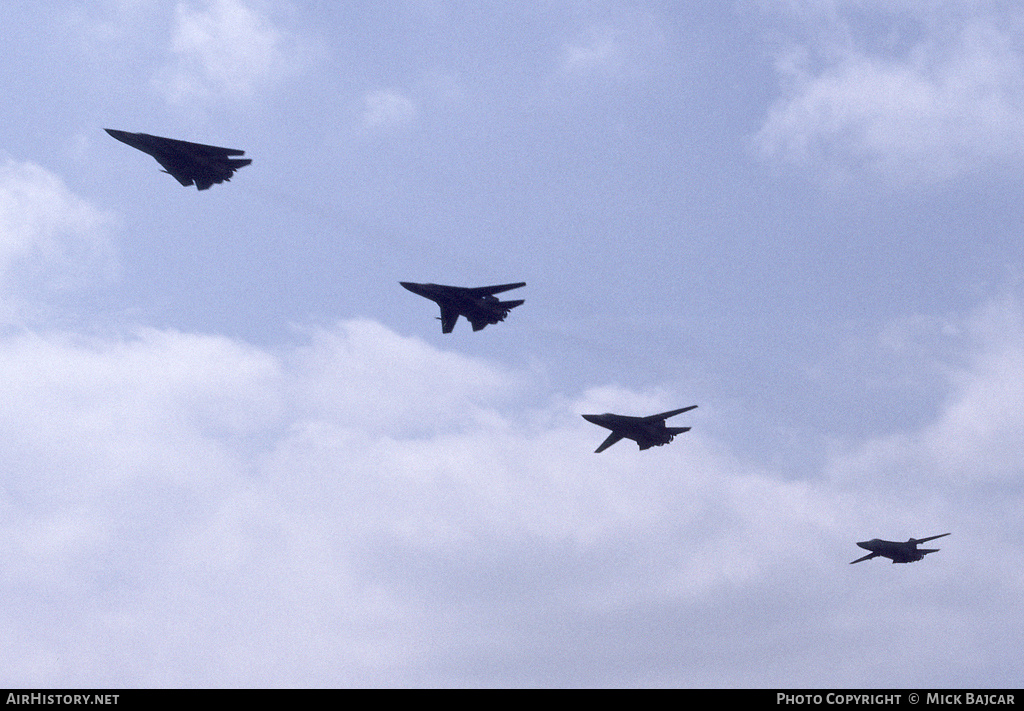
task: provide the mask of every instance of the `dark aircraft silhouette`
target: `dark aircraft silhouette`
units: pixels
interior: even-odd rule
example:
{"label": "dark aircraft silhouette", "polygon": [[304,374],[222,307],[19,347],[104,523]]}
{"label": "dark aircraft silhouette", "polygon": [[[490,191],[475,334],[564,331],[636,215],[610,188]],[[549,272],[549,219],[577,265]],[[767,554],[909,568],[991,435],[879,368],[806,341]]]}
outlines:
{"label": "dark aircraft silhouette", "polygon": [[197,190],[207,190],[212,184],[228,181],[236,170],[252,163],[251,159],[228,158],[231,156],[239,156],[244,154],[243,150],[224,148],[155,136],[144,133],[134,133],[109,129],[103,129],[116,139],[150,155],[170,174],[184,186],[196,185]]}
{"label": "dark aircraft silhouette", "polygon": [[873,539],[869,541],[859,542],[855,544],[866,550],[871,551],[868,555],[851,562],[851,564],[857,563],[880,556],[891,559],[893,563],[911,563],[923,559],[925,555],[938,551],[940,549],[918,549],[916,545],[935,539],[951,535],[948,533],[920,539],[909,538],[907,542],[896,542]]}
{"label": "dark aircraft silhouette", "polygon": [[640,450],[667,444],[672,441],[675,435],[689,431],[691,427],[668,428],[665,423],[665,419],[696,408],[697,405],[645,417],[635,417],[607,413],[598,415],[581,415],[588,421],[613,431],[594,453],[600,453],[625,437],[637,442]]}
{"label": "dark aircraft silhouette", "polygon": [[499,301],[494,294],[525,286],[525,282],[473,288],[405,282],[399,282],[402,286],[413,293],[434,301],[440,306],[441,311],[442,333],[451,333],[459,316],[463,316],[469,320],[474,331],[478,331],[489,325],[503,321],[511,309],[523,304],[525,300]]}

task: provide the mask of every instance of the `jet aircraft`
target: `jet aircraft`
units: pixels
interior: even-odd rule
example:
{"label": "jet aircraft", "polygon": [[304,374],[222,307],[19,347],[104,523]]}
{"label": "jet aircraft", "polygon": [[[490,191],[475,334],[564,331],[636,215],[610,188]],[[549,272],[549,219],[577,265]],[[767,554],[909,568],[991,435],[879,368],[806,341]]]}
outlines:
{"label": "jet aircraft", "polygon": [[581,415],[588,421],[613,431],[594,452],[599,454],[625,437],[637,442],[640,450],[667,444],[672,441],[675,435],[689,431],[691,427],[666,427],[665,419],[696,408],[695,404],[689,407],[644,417],[627,416],[608,413],[597,415]]}
{"label": "jet aircraft", "polygon": [[876,539],[855,544],[871,553],[850,563],[857,563],[880,556],[891,559],[893,564],[915,562],[923,559],[925,555],[938,551],[940,549],[918,549],[916,545],[935,539],[950,535],[949,533],[919,539],[911,538],[906,542],[895,542]]}
{"label": "jet aircraft", "polygon": [[423,284],[400,282],[402,286],[413,293],[434,301],[439,305],[441,311],[442,333],[451,333],[460,315],[468,319],[474,331],[478,331],[489,325],[503,321],[511,309],[523,304],[525,300],[500,301],[494,294],[525,286],[525,282],[472,288],[440,285],[431,283]]}
{"label": "jet aircraft", "polygon": [[229,181],[235,171],[251,163],[252,159],[241,159],[228,157],[244,155],[243,150],[225,148],[150,135],[145,133],[135,133],[110,129],[103,129],[116,139],[150,155],[171,175],[184,186],[194,185],[199,190],[207,190],[212,184]]}

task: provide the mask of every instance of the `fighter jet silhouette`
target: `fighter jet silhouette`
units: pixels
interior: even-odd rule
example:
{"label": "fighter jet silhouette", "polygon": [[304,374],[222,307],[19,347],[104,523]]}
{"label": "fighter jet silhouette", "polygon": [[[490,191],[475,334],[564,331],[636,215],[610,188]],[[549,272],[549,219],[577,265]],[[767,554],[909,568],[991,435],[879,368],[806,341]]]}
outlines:
{"label": "fighter jet silhouette", "polygon": [[626,416],[608,413],[597,415],[581,415],[588,421],[613,431],[598,448],[595,453],[602,452],[623,438],[628,438],[637,442],[640,450],[667,444],[672,441],[675,435],[689,431],[691,427],[682,427],[672,428],[666,427],[665,419],[696,408],[695,405],[688,407],[645,417]]}
{"label": "fighter jet silhouette", "polygon": [[938,551],[940,549],[918,549],[916,545],[935,539],[950,535],[949,533],[919,539],[911,538],[906,542],[895,542],[876,539],[855,544],[864,549],[872,552],[867,555],[850,563],[857,563],[880,556],[891,559],[893,564],[898,563],[911,563],[923,559],[925,555]]}
{"label": "fighter jet silhouette", "polygon": [[155,136],[144,133],[135,133],[110,129],[103,129],[116,139],[150,155],[170,174],[184,186],[196,185],[197,190],[207,190],[212,184],[229,181],[236,170],[252,163],[251,159],[228,158],[231,156],[239,156],[244,154],[243,150],[226,148]]}
{"label": "fighter jet silhouette", "polygon": [[478,331],[489,325],[503,321],[511,309],[523,304],[525,300],[500,301],[494,294],[525,286],[525,282],[472,288],[440,285],[431,283],[423,284],[400,282],[403,287],[411,292],[436,302],[441,310],[442,332],[446,334],[452,331],[460,315],[468,319],[474,331]]}

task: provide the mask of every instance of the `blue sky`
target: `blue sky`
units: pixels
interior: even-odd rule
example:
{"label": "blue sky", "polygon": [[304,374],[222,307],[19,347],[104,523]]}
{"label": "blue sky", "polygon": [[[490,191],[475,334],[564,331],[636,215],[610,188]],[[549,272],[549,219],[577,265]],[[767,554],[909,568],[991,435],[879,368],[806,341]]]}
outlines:
{"label": "blue sky", "polygon": [[[1004,2],[742,1],[687,7],[675,2],[345,2],[102,0],[98,2],[10,3],[5,24],[0,183],[0,410],[1,609],[0,683],[9,686],[438,686],[1019,687],[1024,555],[1021,536],[1024,343],[1021,170],[1024,165],[1024,11]],[[228,183],[201,192],[181,187],[150,158],[108,137],[105,127],[241,148],[254,160]],[[525,304],[496,327],[441,335],[435,305],[400,288],[398,280],[468,285],[526,281]],[[590,412],[649,413],[700,404],[672,423],[694,428],[669,446],[640,452],[628,441],[594,456],[606,433],[578,416]],[[850,568],[859,540],[949,533],[940,553],[908,567],[875,560]]]}

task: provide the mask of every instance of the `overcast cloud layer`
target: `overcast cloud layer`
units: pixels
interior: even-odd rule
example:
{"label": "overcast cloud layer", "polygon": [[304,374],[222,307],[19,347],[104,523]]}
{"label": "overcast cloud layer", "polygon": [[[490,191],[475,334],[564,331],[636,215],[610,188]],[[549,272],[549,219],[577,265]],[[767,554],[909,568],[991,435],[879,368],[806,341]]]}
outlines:
{"label": "overcast cloud layer", "polygon": [[[1018,687],[1022,678],[1024,357],[1020,176],[1024,155],[1024,12],[1001,2],[742,2],[699,11],[664,2],[555,2],[524,8],[454,2],[347,3],[316,8],[273,0],[68,3],[16,6],[1,44],[15,69],[4,81],[6,141],[0,160],[0,593],[0,684],[12,687],[435,686]],[[255,162],[209,192],[182,189],[147,156],[109,139],[103,126],[243,148]],[[525,303],[499,325],[441,336],[435,305],[400,289],[398,280],[474,285],[526,280]],[[629,440],[595,456],[605,434],[580,413],[648,414],[695,404],[671,423],[694,428],[669,446],[640,452]],[[910,566],[876,559],[851,567],[860,540],[946,534],[940,552]]]}

